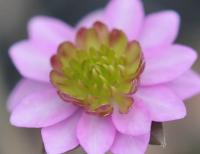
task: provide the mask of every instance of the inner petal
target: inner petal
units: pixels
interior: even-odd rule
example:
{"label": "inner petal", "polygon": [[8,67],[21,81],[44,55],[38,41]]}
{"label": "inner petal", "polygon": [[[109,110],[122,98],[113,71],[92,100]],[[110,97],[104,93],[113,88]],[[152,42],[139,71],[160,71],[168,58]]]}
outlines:
{"label": "inner petal", "polygon": [[129,42],[125,34],[121,30],[115,29],[109,31],[106,25],[100,22],[95,22],[91,28],[81,28],[77,33],[75,43],[69,42],[65,42],[60,45],[56,54],[51,58],[52,70],[50,76],[52,83],[58,91],[59,96],[65,101],[74,103],[84,108],[88,112],[104,116],[109,115],[113,112],[113,107],[116,106],[119,108],[119,112],[123,113],[127,113],[134,100],[129,96],[134,93],[136,90],[140,75],[144,68],[144,62],[143,57],[139,43],[136,41]]}

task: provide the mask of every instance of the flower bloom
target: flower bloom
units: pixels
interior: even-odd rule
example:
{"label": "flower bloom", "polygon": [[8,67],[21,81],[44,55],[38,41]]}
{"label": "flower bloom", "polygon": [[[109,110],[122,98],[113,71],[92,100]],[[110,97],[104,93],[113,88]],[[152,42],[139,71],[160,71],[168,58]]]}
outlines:
{"label": "flower bloom", "polygon": [[47,153],[52,154],[59,154],[71,150],[80,145],[89,154],[103,154],[109,151],[115,154],[142,154],[145,152],[149,142],[152,121],[162,122],[184,118],[186,111],[183,100],[188,98],[194,95],[200,91],[200,78],[191,68],[197,57],[195,51],[189,47],[174,43],[178,32],[180,19],[177,13],[173,11],[164,11],[151,14],[145,17],[142,2],[138,0],[111,0],[104,9],[93,12],[82,19],[75,28],[68,25],[57,19],[43,16],[34,17],[28,24],[28,39],[24,40],[13,45],[9,51],[11,59],[20,73],[24,77],[18,84],[11,95],[8,102],[8,107],[11,114],[10,122],[14,125],[20,127],[41,128],[42,137]]}

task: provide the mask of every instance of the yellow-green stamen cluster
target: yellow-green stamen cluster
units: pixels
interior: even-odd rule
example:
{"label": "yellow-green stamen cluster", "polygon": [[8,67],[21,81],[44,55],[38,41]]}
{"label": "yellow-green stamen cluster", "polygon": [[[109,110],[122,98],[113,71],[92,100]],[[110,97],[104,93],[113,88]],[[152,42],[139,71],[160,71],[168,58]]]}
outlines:
{"label": "yellow-green stamen cluster", "polygon": [[107,27],[102,22],[96,22],[90,29],[82,28],[77,32],[76,41],[74,44],[70,42],[64,42],[59,46],[57,54],[52,57],[51,61],[53,69],[50,76],[53,84],[57,89],[60,96],[65,101],[74,103],[84,108],[88,112],[104,116],[111,114],[115,106],[118,107],[121,113],[127,113],[128,109],[132,105],[133,101],[130,95],[135,92],[139,80],[139,76],[144,68],[144,64],[140,46],[136,41],[128,42],[128,41],[125,35],[122,31],[115,29],[109,32]]}

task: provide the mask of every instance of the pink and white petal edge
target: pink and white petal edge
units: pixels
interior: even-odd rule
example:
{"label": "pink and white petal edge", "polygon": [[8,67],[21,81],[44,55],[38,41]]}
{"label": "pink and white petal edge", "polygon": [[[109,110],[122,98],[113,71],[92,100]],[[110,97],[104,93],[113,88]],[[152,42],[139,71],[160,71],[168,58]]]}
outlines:
{"label": "pink and white petal edge", "polygon": [[54,125],[49,127],[42,128],[42,130],[41,131],[44,144],[46,151],[49,154],[58,154],[66,152],[75,148],[79,145],[79,143],[76,134],[76,130],[78,122],[80,118],[80,111],[76,112],[70,117],[65,120]]}
{"label": "pink and white petal edge", "polygon": [[140,87],[134,97],[136,101],[142,103],[149,112],[153,121],[161,122],[175,120],[184,118],[186,115],[186,108],[182,100],[179,98],[171,91],[167,87],[163,86],[152,86],[150,87]]}
{"label": "pink and white petal edge", "polygon": [[49,73],[51,69],[50,63],[49,58],[50,60],[50,55],[46,54],[42,48],[34,44],[33,42],[26,40],[27,41],[23,41],[13,44],[9,50],[9,54],[15,66],[18,70],[20,74],[26,78],[27,78],[39,81],[48,82],[49,82]]}
{"label": "pink and white petal edge", "polygon": [[179,31],[180,20],[180,16],[175,11],[169,10],[168,11],[164,11],[153,13],[149,15],[145,18],[144,25],[139,38],[139,42],[140,42],[143,49],[149,49],[157,47],[165,47],[173,43],[175,40]]}
{"label": "pink and white petal edge", "polygon": [[87,153],[88,154],[103,154],[107,152],[110,148],[112,145],[114,141],[115,135],[116,132],[111,120],[110,119],[105,117],[105,118],[87,114],[88,113],[83,113],[83,114],[78,124],[77,131],[77,136],[80,144]]}
{"label": "pink and white petal edge", "polygon": [[119,113],[118,109],[115,109],[113,114],[112,115],[112,120],[116,128],[120,133],[129,135],[136,136],[148,133],[149,131],[150,133],[151,125],[151,117],[146,108],[141,104],[135,101],[132,107],[130,108],[128,113],[127,114],[123,114]]}
{"label": "pink and white petal edge", "polygon": [[190,70],[188,71],[176,79],[168,83],[166,83],[166,87],[167,85],[176,95],[182,99],[187,99],[199,93],[200,91],[200,75],[192,70]]}
{"label": "pink and white petal edge", "polygon": [[15,108],[11,114],[10,120],[11,124],[12,124],[19,127],[23,127],[38,128],[50,126],[59,122],[71,116],[77,109],[77,107],[70,103],[65,102],[60,99],[54,89],[47,89],[43,91],[39,91],[28,96],[24,98],[20,104]]}
{"label": "pink and white petal edge", "polygon": [[115,141],[112,147],[111,148],[111,152],[113,152],[113,154],[144,154],[148,146],[150,138],[150,134],[145,134],[138,136],[125,135],[123,134],[118,133],[116,136]]}
{"label": "pink and white petal edge", "polygon": [[69,25],[58,19],[52,17],[44,16],[35,16],[29,21],[28,25],[28,29],[29,37],[30,39],[40,43],[44,43],[46,45],[53,45],[57,46],[64,41],[68,40],[69,41],[73,41],[74,39],[74,29]]}
{"label": "pink and white petal edge", "polygon": [[123,4],[121,1],[122,0],[113,0],[109,2],[105,10],[105,14],[106,24],[111,28],[109,29],[116,28],[123,30],[126,34],[130,40],[136,39],[138,36],[140,32],[141,28],[143,24],[144,14],[144,8],[142,3],[141,0],[123,0]]}
{"label": "pink and white petal edge", "polygon": [[21,79],[15,87],[13,91],[11,93],[8,99],[7,106],[8,111],[11,112],[12,112],[15,107],[22,102],[23,98],[24,98],[29,95],[38,91],[43,91],[52,87],[51,85],[47,83],[41,82],[36,81],[24,78],[22,79]]}
{"label": "pink and white petal edge", "polygon": [[144,71],[141,75],[141,85],[152,85],[164,83],[171,81],[172,81],[180,76],[184,73],[189,70],[196,60],[197,59],[197,55],[195,51],[191,48],[183,45],[180,45],[176,44],[164,49],[159,49],[162,50],[166,50],[159,54],[160,51],[157,52],[158,55],[153,55],[151,58],[145,59],[145,67]]}

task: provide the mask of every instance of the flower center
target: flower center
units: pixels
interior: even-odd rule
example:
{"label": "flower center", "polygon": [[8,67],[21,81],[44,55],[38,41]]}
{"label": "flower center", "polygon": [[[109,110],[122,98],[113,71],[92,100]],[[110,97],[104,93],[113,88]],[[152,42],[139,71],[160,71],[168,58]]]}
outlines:
{"label": "flower center", "polygon": [[137,41],[128,42],[127,38],[122,31],[115,29],[110,32],[106,26],[100,22],[95,22],[91,28],[81,28],[77,33],[75,43],[67,42],[62,43],[59,47],[56,55],[52,56],[51,61],[53,69],[50,75],[51,81],[52,83],[58,91],[59,96],[65,101],[74,103],[84,108],[88,112],[104,116],[110,115],[112,112],[114,107],[117,107],[121,113],[127,113],[129,108],[132,104],[133,100],[131,96],[136,90],[140,75],[144,68],[144,63],[141,49]]}

